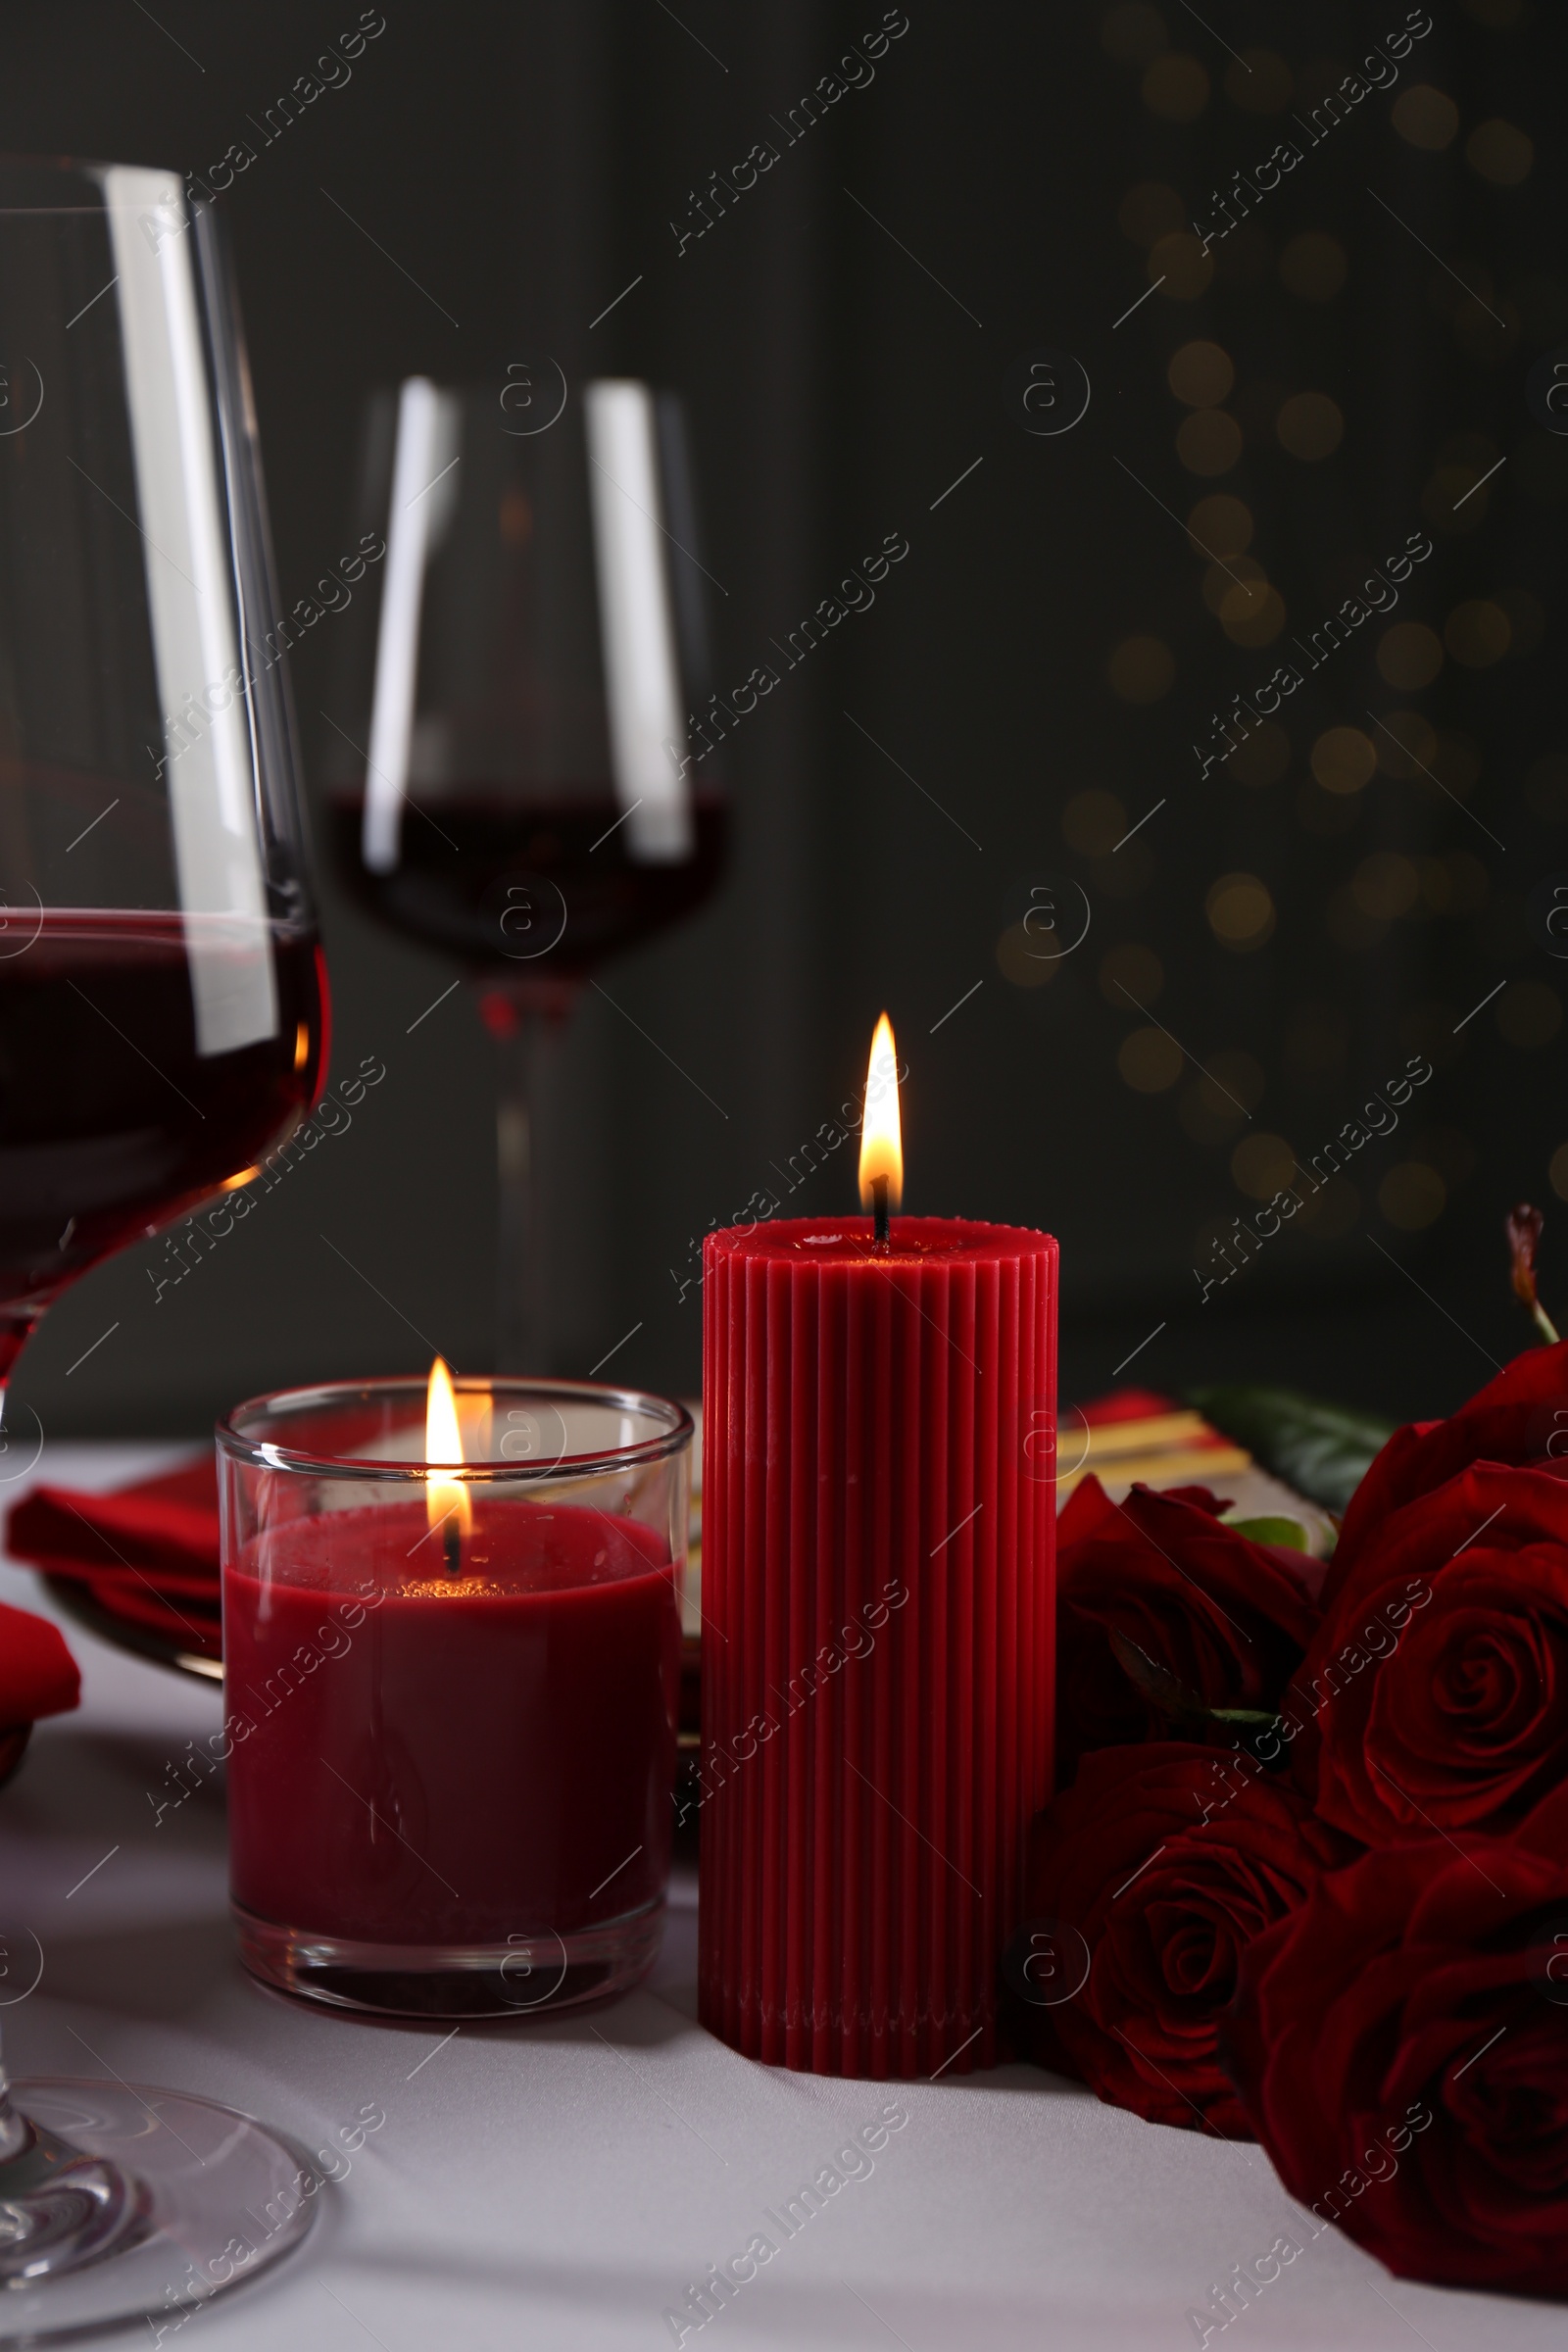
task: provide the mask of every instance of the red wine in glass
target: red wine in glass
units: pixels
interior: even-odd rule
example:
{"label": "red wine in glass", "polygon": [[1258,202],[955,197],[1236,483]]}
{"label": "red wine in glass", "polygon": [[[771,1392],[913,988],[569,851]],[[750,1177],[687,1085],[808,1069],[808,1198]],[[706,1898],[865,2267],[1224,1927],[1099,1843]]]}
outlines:
{"label": "red wine in glass", "polygon": [[710,895],[723,867],[728,807],[719,793],[693,795],[694,854],[681,863],[638,863],[630,855],[620,811],[609,785],[558,802],[521,803],[501,791],[466,786],[442,794],[433,822],[409,821],[398,865],[375,873],[361,860],[364,796],[349,796],[332,804],[332,838],[339,864],[358,902],[383,921],[504,982],[517,976],[520,961],[537,962],[541,979],[580,983],[608,959],[682,918]]}
{"label": "red wine in glass", "polygon": [[[216,1192],[240,1182],[309,1107],[322,1074],[326,1002],[320,950],[312,935],[274,923],[249,932],[223,919],[137,909],[9,909],[0,939],[0,1381],[4,1380],[38,1311],[83,1270]],[[226,1054],[201,1054],[192,979],[193,956],[207,985],[231,996],[263,957],[270,962],[276,1014],[267,1035]]]}

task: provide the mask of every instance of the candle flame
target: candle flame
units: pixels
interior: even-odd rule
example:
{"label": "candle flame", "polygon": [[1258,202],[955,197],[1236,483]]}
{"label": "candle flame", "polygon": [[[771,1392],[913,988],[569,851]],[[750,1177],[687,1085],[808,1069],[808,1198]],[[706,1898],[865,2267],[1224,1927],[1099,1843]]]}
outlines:
{"label": "candle flame", "polygon": [[460,1466],[464,1460],[461,1432],[452,1379],[445,1361],[438,1355],[431,1367],[427,1392],[425,1459],[431,1470],[426,1482],[428,1525],[432,1531],[449,1522],[462,1536],[471,1533],[472,1515],[467,1486],[460,1481],[436,1476],[437,1466]]}
{"label": "candle flame", "polygon": [[876,1025],[870,1052],[864,1101],[858,1177],[860,1203],[868,1210],[874,1207],[873,1181],[886,1177],[888,1212],[897,1211],[902,1202],[903,1159],[897,1058],[893,1029],[885,1011]]}

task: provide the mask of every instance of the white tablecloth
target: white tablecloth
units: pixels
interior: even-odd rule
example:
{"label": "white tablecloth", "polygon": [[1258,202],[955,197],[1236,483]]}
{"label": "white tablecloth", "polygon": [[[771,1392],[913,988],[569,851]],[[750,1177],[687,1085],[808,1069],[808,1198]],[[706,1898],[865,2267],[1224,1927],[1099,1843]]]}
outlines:
{"label": "white tablecloth", "polygon": [[[1234,2266],[1265,2255],[1278,2234],[1309,2235],[1260,2150],[1145,2124],[1025,2065],[928,2084],[881,2085],[771,2071],[737,2057],[696,2024],[696,1882],[678,1880],[664,1951],[647,1984],[619,2001],[555,2019],[443,2030],[361,2023],[269,1995],[241,1972],[227,1918],[221,1777],[159,1819],[179,1757],[220,1724],[220,1695],[67,1630],[85,1678],[81,1711],[41,1725],[18,1779],[0,1794],[0,1923],[30,1928],[45,1952],[38,1990],[0,2013],[14,2073],[114,2073],[231,2102],[318,2148],[371,2105],[387,2120],[329,2188],[312,2239],[276,2273],[207,2304],[179,2334],[180,2352],[302,2352],[378,2344],[387,2352],[652,2352],[675,2339],[664,2314],[710,2267],[739,2254],[790,2198],[893,2099],[908,2121],[687,2345],[742,2347],[1018,2347],[1020,2352],[1174,2352],[1199,2340],[1188,2314]],[[1311,2352],[1495,2352],[1562,2346],[1568,2317],[1558,2308],[1410,2286],[1328,2231],[1224,2331],[1227,2350]],[[95,1488],[152,1472],[168,1448],[58,1446],[33,1475]],[[0,1598],[47,1609],[36,1578],[0,1566]]]}

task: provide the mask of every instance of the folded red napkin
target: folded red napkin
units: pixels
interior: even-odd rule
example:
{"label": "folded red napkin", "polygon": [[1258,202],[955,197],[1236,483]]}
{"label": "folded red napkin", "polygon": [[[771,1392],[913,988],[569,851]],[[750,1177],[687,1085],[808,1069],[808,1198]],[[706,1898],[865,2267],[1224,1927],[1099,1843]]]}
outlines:
{"label": "folded red napkin", "polygon": [[98,1605],[126,1622],[153,1630],[205,1656],[220,1658],[220,1531],[216,1459],[210,1451],[181,1468],[107,1494],[45,1486],[37,1487],[9,1513],[6,1541],[11,1554],[49,1575],[69,1577],[84,1586]]}
{"label": "folded red napkin", "polygon": [[27,1612],[0,1603],[0,1738],[46,1715],[72,1710],[79,1703],[79,1671],[55,1625]]}

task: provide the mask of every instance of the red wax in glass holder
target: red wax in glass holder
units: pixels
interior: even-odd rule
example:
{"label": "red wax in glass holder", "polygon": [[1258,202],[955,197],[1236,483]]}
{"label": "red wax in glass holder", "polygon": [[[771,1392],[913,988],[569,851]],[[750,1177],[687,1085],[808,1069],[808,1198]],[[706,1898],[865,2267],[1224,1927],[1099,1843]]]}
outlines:
{"label": "red wax in glass holder", "polygon": [[700,2015],[710,2030],[748,2056],[828,2074],[911,2077],[998,2063],[997,1964],[1021,1915],[1026,1829],[1051,1792],[1054,1667],[1056,1242],[1031,1230],[902,1216],[877,1248],[870,1219],[780,1222],[710,1235],[705,1250],[704,1703],[701,1796]]}
{"label": "red wax in glass holder", "polygon": [[232,1903],[246,1965],[269,1982],[341,2006],[416,2015],[514,2015],[602,1996],[636,1981],[651,1963],[662,1934],[671,1838],[690,1416],[665,1400],[569,1382],[457,1383],[464,1467],[424,1462],[426,1384],[411,1380],[292,1392],[241,1407],[220,1429],[225,1693]]}

